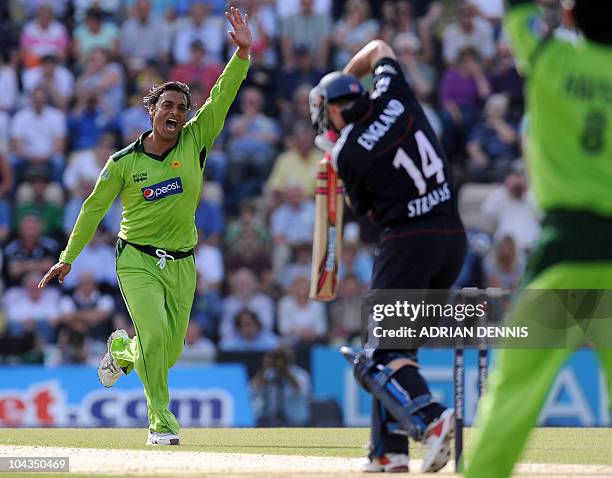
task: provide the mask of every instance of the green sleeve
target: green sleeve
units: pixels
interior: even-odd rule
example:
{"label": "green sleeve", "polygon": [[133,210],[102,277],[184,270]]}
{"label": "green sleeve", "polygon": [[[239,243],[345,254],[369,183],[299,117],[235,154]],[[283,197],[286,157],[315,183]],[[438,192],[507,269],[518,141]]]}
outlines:
{"label": "green sleeve", "polygon": [[186,126],[193,134],[195,138],[195,142],[200,151],[204,150],[209,151],[216,138],[222,130],[227,113],[235,97],[242,82],[246,77],[249,66],[249,60],[242,59],[234,54],[211,90],[209,97],[202,107],[198,110],[195,116],[188,122]]}
{"label": "green sleeve", "polygon": [[540,16],[540,11],[537,5],[533,2],[521,0],[509,1],[509,8],[504,20],[504,26],[510,40],[511,46],[519,71],[525,75],[530,73],[533,61],[537,52],[547,37],[543,28],[544,24]]}
{"label": "green sleeve", "polygon": [[115,199],[122,189],[124,183],[119,164],[112,159],[108,160],[97,181],[94,189],[90,196],[86,199],[82,207],[70,237],[66,248],[60,255],[60,262],[71,264],[80,253],[85,246],[92,238],[99,224]]}

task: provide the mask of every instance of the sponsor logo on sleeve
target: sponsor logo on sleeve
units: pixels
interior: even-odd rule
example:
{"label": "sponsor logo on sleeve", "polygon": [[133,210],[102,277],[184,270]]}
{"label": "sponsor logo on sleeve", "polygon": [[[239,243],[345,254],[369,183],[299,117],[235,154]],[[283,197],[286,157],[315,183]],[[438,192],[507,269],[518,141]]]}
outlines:
{"label": "sponsor logo on sleeve", "polygon": [[183,192],[182,182],[180,177],[176,177],[153,185],[144,187],[141,189],[143,196],[146,201],[155,201],[172,195],[179,194]]}

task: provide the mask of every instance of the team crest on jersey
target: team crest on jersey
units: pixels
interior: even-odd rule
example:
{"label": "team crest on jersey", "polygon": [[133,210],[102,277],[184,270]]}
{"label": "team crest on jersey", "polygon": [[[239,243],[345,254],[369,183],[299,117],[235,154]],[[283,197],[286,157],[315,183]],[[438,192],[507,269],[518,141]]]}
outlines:
{"label": "team crest on jersey", "polygon": [[144,199],[149,202],[159,200],[172,195],[181,194],[183,191],[182,182],[180,177],[176,177],[150,186],[147,186],[141,189]]}
{"label": "team crest on jersey", "polygon": [[147,180],[147,174],[146,172],[143,172],[139,173],[133,174],[133,182],[135,183],[142,182]]}
{"label": "team crest on jersey", "polygon": [[173,170],[179,169],[182,165],[180,161],[176,160],[174,160],[173,162],[172,160],[171,166]]}

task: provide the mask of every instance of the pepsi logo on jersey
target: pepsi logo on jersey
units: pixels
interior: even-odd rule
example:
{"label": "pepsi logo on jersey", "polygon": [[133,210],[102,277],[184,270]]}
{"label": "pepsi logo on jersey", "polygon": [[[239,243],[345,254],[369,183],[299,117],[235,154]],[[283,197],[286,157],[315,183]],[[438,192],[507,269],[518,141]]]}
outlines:
{"label": "pepsi logo on jersey", "polygon": [[146,201],[153,201],[161,199],[171,195],[179,194],[183,192],[182,182],[180,177],[176,177],[150,186],[147,186],[141,189],[143,196]]}

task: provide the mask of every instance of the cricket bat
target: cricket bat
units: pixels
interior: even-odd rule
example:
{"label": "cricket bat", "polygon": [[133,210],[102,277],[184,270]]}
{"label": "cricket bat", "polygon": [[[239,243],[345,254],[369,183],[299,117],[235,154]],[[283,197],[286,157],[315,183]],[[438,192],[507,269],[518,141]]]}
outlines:
{"label": "cricket bat", "polygon": [[326,152],[318,167],[315,194],[315,224],[313,242],[312,265],[310,292],[310,298],[319,301],[331,301],[336,297],[339,282],[338,277],[338,268],[342,243],[342,225],[344,206],[344,191],[342,183],[332,165],[330,152]]}

